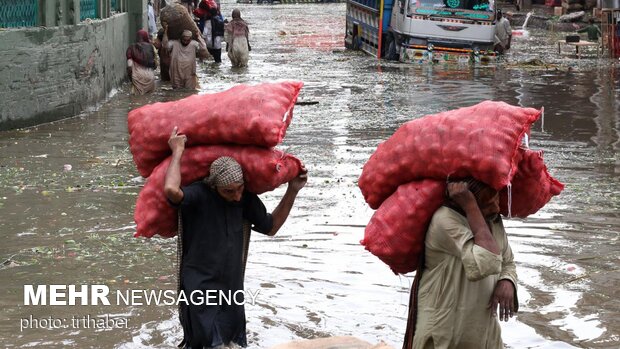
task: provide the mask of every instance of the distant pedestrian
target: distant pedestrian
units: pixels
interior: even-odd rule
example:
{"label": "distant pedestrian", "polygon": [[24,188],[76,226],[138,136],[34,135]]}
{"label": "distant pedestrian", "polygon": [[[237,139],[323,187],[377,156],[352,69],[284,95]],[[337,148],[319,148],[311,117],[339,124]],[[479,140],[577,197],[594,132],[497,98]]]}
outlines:
{"label": "distant pedestrian", "polygon": [[209,17],[204,22],[202,33],[204,39],[209,53],[213,56],[216,63],[221,63],[221,44],[223,40],[224,32],[224,20],[218,8],[209,8]]}
{"label": "distant pedestrian", "polygon": [[225,25],[225,31],[224,36],[227,43],[227,49],[228,55],[233,67],[243,67],[247,66],[249,58],[249,52],[251,49],[249,42],[249,29],[247,24],[241,17],[239,8],[232,11],[232,20]]}
{"label": "distant pedestrian", "polygon": [[162,42],[163,40],[164,29],[162,27],[158,32],[157,37],[154,41],[154,45],[156,49],[159,57],[160,77],[162,81],[171,81],[169,72],[171,61],[170,51],[165,47],[164,47]]}
{"label": "distant pedestrian", "polygon": [[161,0],[154,0],[153,6],[154,10],[154,11],[156,18],[159,17],[161,5]]}
{"label": "distant pedestrian", "polygon": [[601,34],[601,30],[600,29],[595,23],[594,18],[589,18],[588,23],[589,25],[581,29],[577,30],[578,33],[587,33],[587,37],[589,41],[596,42],[598,42],[598,40]]}
{"label": "distant pedestrian", "polygon": [[196,58],[206,58],[208,54],[204,41],[199,33],[195,33],[200,41],[192,40],[193,33],[188,30],[183,31],[181,40],[168,40],[168,27],[167,23],[163,23],[164,31],[162,45],[170,51],[171,61],[169,71],[173,88],[181,88],[196,89],[198,86],[196,71]]}
{"label": "distant pedestrian", "polygon": [[135,44],[130,45],[126,51],[127,65],[127,72],[132,82],[132,92],[142,95],[153,91],[155,86],[154,83],[154,69],[156,68],[154,48],[150,41],[148,33],[144,30],[139,30],[137,33],[137,39]]}
{"label": "distant pedestrian", "polygon": [[157,32],[156,18],[155,14],[155,10],[153,6],[152,0],[149,0],[147,6],[148,31],[149,36],[152,38]]}
{"label": "distant pedestrian", "polygon": [[495,26],[495,51],[501,54],[511,48],[512,29],[508,20],[503,16],[502,12],[499,8],[497,11],[496,18],[497,20]]}

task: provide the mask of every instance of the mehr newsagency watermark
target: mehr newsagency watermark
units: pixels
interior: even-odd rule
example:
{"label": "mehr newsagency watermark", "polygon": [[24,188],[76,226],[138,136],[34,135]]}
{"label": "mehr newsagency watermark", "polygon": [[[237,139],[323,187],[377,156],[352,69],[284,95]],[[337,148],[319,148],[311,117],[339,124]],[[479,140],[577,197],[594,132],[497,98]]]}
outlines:
{"label": "mehr newsagency watermark", "polygon": [[[254,305],[261,290],[195,290],[190,292],[170,290],[142,289],[111,290],[107,285],[24,285],[23,292],[23,301],[25,306],[162,306],[195,305],[211,306],[224,305]],[[37,329],[89,329],[106,330],[128,327],[128,318],[107,315],[95,316],[86,315],[65,317],[36,317],[31,315],[20,319],[20,330]]]}

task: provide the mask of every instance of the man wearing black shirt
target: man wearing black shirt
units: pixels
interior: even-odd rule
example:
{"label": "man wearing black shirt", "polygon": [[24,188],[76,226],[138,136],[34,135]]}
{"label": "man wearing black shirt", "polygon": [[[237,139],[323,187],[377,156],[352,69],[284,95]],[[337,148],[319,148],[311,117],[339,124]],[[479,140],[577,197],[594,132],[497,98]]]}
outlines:
{"label": "man wearing black shirt", "polygon": [[[172,159],[167,170],[164,189],[165,195],[172,204],[179,207],[182,219],[181,252],[181,290],[189,298],[193,291],[199,292],[203,295],[214,292],[229,294],[244,290],[243,282],[244,272],[244,240],[243,225],[245,220],[251,223],[254,230],[270,236],[275,235],[287,218],[298,193],[306,184],[307,175],[303,166],[301,174],[289,182],[286,192],[274,211],[270,215],[257,195],[244,190],[243,174],[241,166],[231,157],[220,157],[211,164],[209,178],[181,188],[180,160],[185,147],[186,136],[177,134],[176,126],[169,140],[169,145],[172,150]],[[247,345],[244,306],[237,297],[236,302],[213,304],[196,304],[190,301],[186,306],[181,303],[180,316],[184,331],[184,342],[187,348],[233,348]]]}

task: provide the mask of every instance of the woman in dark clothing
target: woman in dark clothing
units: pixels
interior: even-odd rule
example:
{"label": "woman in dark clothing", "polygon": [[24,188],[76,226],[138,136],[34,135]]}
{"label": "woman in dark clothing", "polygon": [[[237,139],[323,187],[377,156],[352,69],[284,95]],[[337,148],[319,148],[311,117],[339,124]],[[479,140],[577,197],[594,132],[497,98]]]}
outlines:
{"label": "woman in dark clothing", "polygon": [[217,5],[213,2],[211,6],[216,6],[214,7],[210,7],[207,2],[203,1],[199,3],[199,8],[194,13],[200,20],[198,24],[198,27],[206,43],[207,49],[214,59],[215,63],[221,63],[221,44],[223,40],[225,22],[220,10],[219,5]]}
{"label": "woman in dark clothing", "polygon": [[127,73],[131,79],[134,92],[141,95],[153,91],[155,87],[154,82],[154,74],[153,70],[156,68],[154,48],[150,41],[150,38],[148,34],[145,30],[139,30],[137,33],[136,43],[129,46],[126,51],[127,67]]}
{"label": "woman in dark clothing", "polygon": [[[244,271],[244,239],[243,228],[244,220],[252,224],[255,231],[272,236],[279,230],[288,216],[298,193],[307,181],[306,171],[302,168],[300,175],[289,182],[287,191],[274,211],[270,215],[258,196],[244,190],[243,173],[241,167],[234,159],[227,157],[218,158],[211,164],[209,176],[203,181],[181,188],[180,160],[185,147],[186,137],[178,134],[176,126],[168,142],[173,154],[166,175],[164,193],[171,203],[179,207],[182,219],[181,249],[181,289],[187,297],[194,291],[231,294],[244,289],[243,283]],[[184,343],[187,348],[223,348],[247,345],[244,308],[243,304],[220,302],[216,304],[196,304],[190,302],[186,306],[181,303],[180,316],[184,331]],[[237,303],[242,303],[241,299],[237,297]]]}

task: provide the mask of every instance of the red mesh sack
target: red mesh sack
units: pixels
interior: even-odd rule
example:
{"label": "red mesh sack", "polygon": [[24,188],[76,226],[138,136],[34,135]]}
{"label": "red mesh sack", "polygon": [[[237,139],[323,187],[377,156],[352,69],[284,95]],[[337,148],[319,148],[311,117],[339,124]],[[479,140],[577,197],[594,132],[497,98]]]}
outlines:
{"label": "red mesh sack", "polygon": [[408,122],[402,126],[387,140],[379,145],[377,149],[364,166],[359,181],[359,186],[368,204],[375,209],[402,184],[424,178],[432,178],[445,180],[447,176],[462,177],[472,176],[499,190],[509,183],[516,169],[517,163],[517,150],[524,133],[529,132],[530,125],[540,116],[541,111],[531,108],[522,108],[502,102],[486,101],[476,105],[427,116]]}
{"label": "red mesh sack", "polygon": [[542,157],[542,152],[525,149],[519,149],[521,159],[516,172],[512,180],[512,184],[511,189],[505,187],[500,193],[500,206],[502,215],[524,218],[535,213],[550,201],[552,197],[560,194],[564,187],[564,185],[549,174]]}
{"label": "red mesh sack", "polygon": [[[198,146],[184,150],[181,162],[181,169],[182,185],[187,185],[208,175],[208,170],[212,162],[221,156],[230,156],[239,162],[243,169],[246,189],[251,192],[259,194],[272,190],[296,177],[299,173],[301,168],[301,162],[293,156],[274,149],[268,149],[250,146]],[[166,171],[170,162],[170,157],[155,168],[139,195],[136,204],[134,216],[137,226],[136,237],[142,236],[150,238],[156,234],[166,237],[174,237],[177,233],[177,210],[169,205],[163,191]]]}
{"label": "red mesh sack", "polygon": [[197,8],[193,10],[193,13],[196,17],[200,18],[207,17],[208,13],[209,14],[207,9],[199,8]]}
{"label": "red mesh sack", "polygon": [[303,83],[295,81],[287,81],[276,83],[265,83],[253,86],[239,85],[220,93],[191,96],[177,101],[151,104],[133,110],[128,114],[129,145],[138,170],[143,177],[148,177],[155,166],[172,153],[167,142],[174,127],[178,125],[178,132],[187,135],[187,146],[215,144],[236,144],[272,147],[281,142],[291,121],[296,100]]}
{"label": "red mesh sack", "polygon": [[199,3],[198,7],[192,12],[199,18],[207,17],[211,17],[210,16],[209,10],[214,9],[218,10],[218,6],[214,0],[203,0]]}
{"label": "red mesh sack", "polygon": [[431,180],[423,180],[400,185],[396,191],[384,201],[372,217],[365,230],[364,239],[360,242],[369,251],[389,266],[394,273],[407,273],[416,269],[420,258],[420,254],[423,250],[425,235],[432,216],[442,203],[445,189],[445,181]]}
{"label": "red mesh sack", "polygon": [[214,0],[202,0],[202,3],[205,3],[207,8],[209,9],[214,8],[218,9],[218,6]]}

